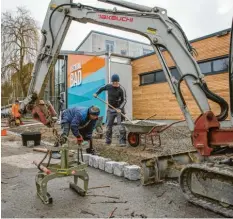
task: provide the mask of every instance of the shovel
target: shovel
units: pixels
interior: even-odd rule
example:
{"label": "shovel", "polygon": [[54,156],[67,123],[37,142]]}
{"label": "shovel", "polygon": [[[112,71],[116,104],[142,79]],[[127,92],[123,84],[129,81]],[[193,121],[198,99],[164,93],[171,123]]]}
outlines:
{"label": "shovel", "polygon": [[[131,124],[137,124],[138,122],[142,122],[140,121],[142,120],[138,121],[134,121],[130,120],[127,116],[122,113],[120,113],[123,117],[127,119]],[[97,96],[96,98],[103,102],[107,105],[111,107],[112,108],[117,111],[117,109],[107,102]],[[153,117],[158,114],[155,114],[143,120],[142,121],[148,120],[148,119]]]}
{"label": "shovel", "polygon": [[[117,109],[107,102],[97,96],[95,97],[98,99],[113,109],[117,111]],[[131,123],[134,124],[134,122],[129,119],[126,115],[121,112],[119,113]]]}

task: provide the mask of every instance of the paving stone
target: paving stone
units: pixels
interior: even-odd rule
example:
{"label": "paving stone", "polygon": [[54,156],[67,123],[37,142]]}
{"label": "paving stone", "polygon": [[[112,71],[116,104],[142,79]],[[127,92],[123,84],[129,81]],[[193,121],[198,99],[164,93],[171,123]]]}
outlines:
{"label": "paving stone", "polygon": [[124,169],[124,177],[130,180],[138,180],[142,177],[140,177],[141,168],[139,166],[135,165],[131,165],[129,166],[125,166]]}
{"label": "paving stone", "polygon": [[114,166],[114,172],[113,170],[114,175],[120,176],[124,176],[124,167],[130,164],[126,163],[127,162],[117,162]]}
{"label": "paving stone", "polygon": [[95,156],[94,158],[93,156],[93,167],[95,168],[99,168],[99,161],[100,157],[99,156]]}
{"label": "paving stone", "polygon": [[111,159],[109,158],[99,157],[99,169],[104,170],[105,170],[105,166],[106,162],[111,161]]}
{"label": "paving stone", "polygon": [[96,162],[96,157],[99,157],[96,155],[90,155],[89,158],[89,166],[93,167]]}
{"label": "paving stone", "polygon": [[114,167],[115,166],[117,162],[113,161],[109,161],[105,163],[105,172],[112,173],[113,173]]}

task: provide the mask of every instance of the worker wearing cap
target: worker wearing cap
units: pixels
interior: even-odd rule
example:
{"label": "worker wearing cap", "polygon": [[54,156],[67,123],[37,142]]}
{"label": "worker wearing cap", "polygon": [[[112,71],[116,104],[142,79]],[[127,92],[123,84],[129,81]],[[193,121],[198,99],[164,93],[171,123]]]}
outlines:
{"label": "worker wearing cap", "polygon": [[111,78],[111,83],[103,86],[93,95],[96,98],[101,92],[106,91],[108,92],[108,103],[116,109],[117,110],[113,109],[109,106],[107,112],[107,121],[106,140],[106,144],[110,145],[112,141],[112,130],[115,118],[117,117],[117,124],[120,125],[119,130],[120,137],[119,142],[120,146],[126,146],[126,132],[125,128],[121,123],[124,118],[122,117],[120,113],[124,113],[124,107],[126,103],[126,92],[123,86],[121,86],[119,82],[120,80],[119,76],[117,74],[113,74]]}
{"label": "worker wearing cap", "polygon": [[17,100],[15,100],[15,104],[12,105],[12,110],[11,110],[13,118],[13,120],[17,118],[19,118],[21,126],[23,123],[21,119],[21,114],[19,112],[20,108],[19,101]]}
{"label": "worker wearing cap", "polygon": [[64,136],[68,137],[70,130],[71,130],[73,134],[77,139],[77,143],[80,144],[85,140],[90,142],[90,146],[87,150],[87,153],[94,153],[94,151],[92,143],[92,134],[94,129],[100,113],[100,109],[99,108],[95,106],[90,106],[92,107],[75,107],[68,109],[64,110],[61,117],[61,121],[62,135],[60,135],[64,137]]}

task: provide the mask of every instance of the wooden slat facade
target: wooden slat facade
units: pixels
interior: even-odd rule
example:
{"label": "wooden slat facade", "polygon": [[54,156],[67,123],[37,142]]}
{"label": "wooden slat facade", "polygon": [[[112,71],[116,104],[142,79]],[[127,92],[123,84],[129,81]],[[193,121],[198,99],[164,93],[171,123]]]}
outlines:
{"label": "wooden slat facade", "polygon": [[[132,76],[133,98],[133,117],[139,119],[144,119],[156,113],[157,113],[156,119],[183,119],[183,116],[174,95],[171,92],[167,82],[140,86],[140,74],[148,72],[162,69],[162,68],[155,54],[149,56],[143,57],[136,60],[132,61],[132,70],[133,78]],[[214,36],[198,41],[192,43],[192,46],[197,50],[198,54],[195,60],[199,61],[222,56],[230,54],[229,53],[230,32],[226,35],[220,36]],[[210,90],[219,95],[229,102],[229,77],[227,72],[218,74],[206,75],[205,79]],[[200,114],[199,109],[185,84],[183,84],[182,87],[183,94],[193,118],[197,118]],[[163,53],[169,67],[175,66],[171,58],[166,51]],[[210,102],[211,110],[217,114],[220,112],[218,105],[214,103]]]}

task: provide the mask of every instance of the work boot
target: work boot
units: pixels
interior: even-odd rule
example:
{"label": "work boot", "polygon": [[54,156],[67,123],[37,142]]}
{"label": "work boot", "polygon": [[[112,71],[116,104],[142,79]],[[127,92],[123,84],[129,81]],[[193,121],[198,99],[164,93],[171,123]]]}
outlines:
{"label": "work boot", "polygon": [[106,140],[105,144],[107,145],[111,145],[111,141],[110,140]]}
{"label": "work boot", "polygon": [[125,141],[121,141],[119,144],[120,147],[125,147],[126,146],[126,142]]}

